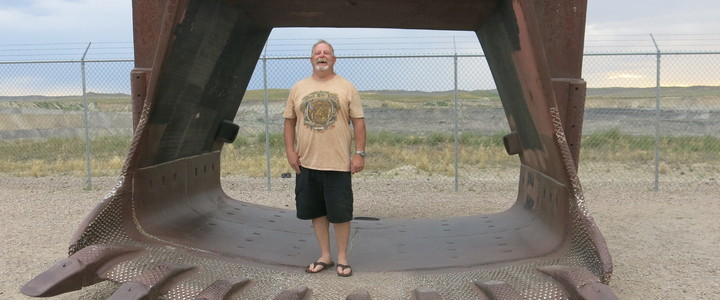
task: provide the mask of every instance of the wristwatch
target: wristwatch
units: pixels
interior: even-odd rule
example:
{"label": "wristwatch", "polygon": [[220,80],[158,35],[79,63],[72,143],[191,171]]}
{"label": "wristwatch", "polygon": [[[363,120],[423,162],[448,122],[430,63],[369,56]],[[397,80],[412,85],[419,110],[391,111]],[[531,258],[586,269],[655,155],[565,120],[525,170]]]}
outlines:
{"label": "wristwatch", "polygon": [[356,151],[354,152],[362,157],[365,157],[366,155],[365,151],[363,150],[358,150]]}

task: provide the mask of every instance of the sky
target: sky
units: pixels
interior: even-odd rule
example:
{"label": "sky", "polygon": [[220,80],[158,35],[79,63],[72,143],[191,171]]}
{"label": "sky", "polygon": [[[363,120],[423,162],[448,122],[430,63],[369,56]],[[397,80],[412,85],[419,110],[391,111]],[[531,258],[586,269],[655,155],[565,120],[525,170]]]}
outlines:
{"label": "sky", "polygon": [[[654,36],[662,48],[692,50],[699,47],[720,49],[720,19],[716,16],[720,8],[720,2],[713,0],[672,1],[668,0],[589,0],[586,27],[586,52],[601,52],[613,47],[624,47],[629,51],[643,51],[654,48],[650,34]],[[94,49],[101,48],[107,53],[119,52],[132,54],[132,21],[131,0],[0,0],[0,50],[5,52],[24,48],[13,45],[58,45],[49,49],[60,49],[74,45],[73,49],[82,54],[86,45],[92,41]],[[453,51],[453,36],[455,40],[454,47],[477,52],[477,41],[472,32],[443,32],[419,30],[293,28],[273,30],[270,40],[277,40],[277,53],[289,52],[288,47],[295,47],[290,41],[306,38],[311,41],[321,38],[330,40],[339,39],[357,52],[373,52],[366,41],[358,40],[353,44],[353,39],[386,37],[391,38],[405,38],[402,43],[394,45],[386,44],[376,45],[382,51],[394,50],[399,52],[422,44],[423,38],[445,37],[446,47],[439,43],[429,43],[430,47],[435,44],[438,52]],[[0,60],[9,60],[2,54],[8,54],[0,52]]]}
{"label": "sky", "polygon": [[[132,0],[0,0],[0,61],[69,60],[79,60],[89,46],[87,59],[133,59]],[[663,52],[682,51],[720,51],[720,19],[716,16],[720,8],[720,2],[713,0],[672,1],[668,0],[588,0],[585,53],[631,52],[651,53],[655,51],[654,39]],[[272,31],[265,53],[269,56],[298,57],[308,55],[309,47],[320,38],[328,40],[333,43],[339,56],[425,54],[482,54],[479,44],[473,32],[384,29],[311,28],[280,28]],[[602,73],[591,81],[597,83],[606,79],[618,79],[629,85],[654,85],[654,74],[646,72],[643,76],[632,70]],[[645,62],[643,68],[650,69],[655,65],[651,62]],[[0,78],[0,83],[21,82]],[[715,78],[712,82],[700,84],[720,84]],[[678,81],[670,84],[685,84]]]}

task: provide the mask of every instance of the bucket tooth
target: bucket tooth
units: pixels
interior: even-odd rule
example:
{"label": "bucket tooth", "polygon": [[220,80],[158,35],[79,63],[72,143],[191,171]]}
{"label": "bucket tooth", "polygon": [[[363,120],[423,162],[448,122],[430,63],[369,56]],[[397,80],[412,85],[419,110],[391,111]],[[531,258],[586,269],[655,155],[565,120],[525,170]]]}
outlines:
{"label": "bucket tooth", "polygon": [[26,295],[34,297],[49,297],[81,289],[82,287],[91,285],[99,282],[105,280],[103,275],[104,271],[113,265],[131,257],[128,254],[139,252],[142,248],[131,246],[105,245],[99,244],[85,247],[66,258],[59,261],[47,270],[37,276],[27,283],[21,288],[21,292]]}
{"label": "bucket tooth", "polygon": [[156,299],[162,295],[162,291],[169,290],[173,287],[178,276],[195,268],[191,266],[168,264],[161,264],[152,269],[147,270],[131,279],[131,280],[122,284],[108,300],[135,300]]}
{"label": "bucket tooth", "polygon": [[312,292],[308,287],[304,286],[282,291],[279,295],[274,298],[274,300],[303,300],[310,299]]}
{"label": "bucket tooth", "polygon": [[567,293],[570,299],[586,299],[609,300],[617,300],[618,298],[610,288],[610,287],[602,283],[599,278],[585,268],[574,266],[566,266],[552,265],[548,266],[537,267],[537,270],[557,280]]}
{"label": "bucket tooth", "polygon": [[372,300],[372,298],[368,291],[363,290],[359,290],[352,293],[346,297],[346,300]]}
{"label": "bucket tooth", "polygon": [[245,286],[251,281],[249,278],[234,278],[236,279],[224,280],[217,280],[207,287],[193,298],[193,300],[224,300],[229,299],[231,295],[235,294],[237,292]]}

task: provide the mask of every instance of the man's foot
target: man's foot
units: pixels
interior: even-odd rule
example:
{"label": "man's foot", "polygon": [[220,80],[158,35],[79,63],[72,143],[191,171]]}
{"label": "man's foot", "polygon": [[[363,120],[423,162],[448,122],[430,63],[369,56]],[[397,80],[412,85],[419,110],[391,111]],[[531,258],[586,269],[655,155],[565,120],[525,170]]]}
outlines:
{"label": "man's foot", "polygon": [[[317,273],[321,272],[330,267],[334,266],[334,262],[330,261],[329,263],[326,263],[319,261],[315,262],[314,262],[306,267],[305,271],[308,273]],[[318,266],[322,268],[318,269],[317,268]]]}
{"label": "man's foot", "polygon": [[[343,277],[347,277],[352,276],[352,269],[350,265],[342,264],[338,264],[337,271],[337,275]],[[347,271],[345,270],[349,270],[349,272]]]}

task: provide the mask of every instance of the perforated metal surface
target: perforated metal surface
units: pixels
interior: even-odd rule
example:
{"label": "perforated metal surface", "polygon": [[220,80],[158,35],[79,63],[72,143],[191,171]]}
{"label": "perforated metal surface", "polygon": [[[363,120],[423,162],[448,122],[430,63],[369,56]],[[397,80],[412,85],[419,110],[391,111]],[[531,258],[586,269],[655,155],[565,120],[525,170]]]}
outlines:
{"label": "perforated metal surface", "polygon": [[[198,267],[197,273],[166,293],[167,299],[190,299],[217,280],[229,278],[245,277],[251,280],[252,286],[240,292],[240,299],[265,299],[275,297],[283,290],[305,285],[313,291],[313,299],[335,299],[342,298],[357,290],[367,290],[374,299],[402,299],[410,296],[410,291],[422,287],[431,287],[445,299],[481,299],[473,287],[473,282],[480,280],[491,280],[505,282],[513,290],[506,292],[496,291],[501,300],[514,292],[528,299],[567,299],[562,290],[551,278],[535,270],[537,266],[552,265],[580,266],[584,268],[597,269],[598,261],[597,256],[583,228],[585,225],[580,218],[571,219],[567,227],[571,229],[571,239],[566,247],[568,251],[563,255],[505,267],[481,266],[443,269],[421,272],[367,272],[357,271],[351,279],[341,278],[330,272],[318,274],[306,274],[301,267],[293,268],[260,264],[240,259],[235,260],[195,252],[192,247],[158,246],[134,241],[125,235],[109,235],[101,238],[102,242],[144,247],[149,254],[120,264],[113,268],[107,275],[110,280],[117,282],[126,282],[142,274],[143,270],[162,264],[181,263]],[[116,221],[114,216],[97,219],[94,228],[102,230]],[[575,204],[569,215],[582,215]]]}

